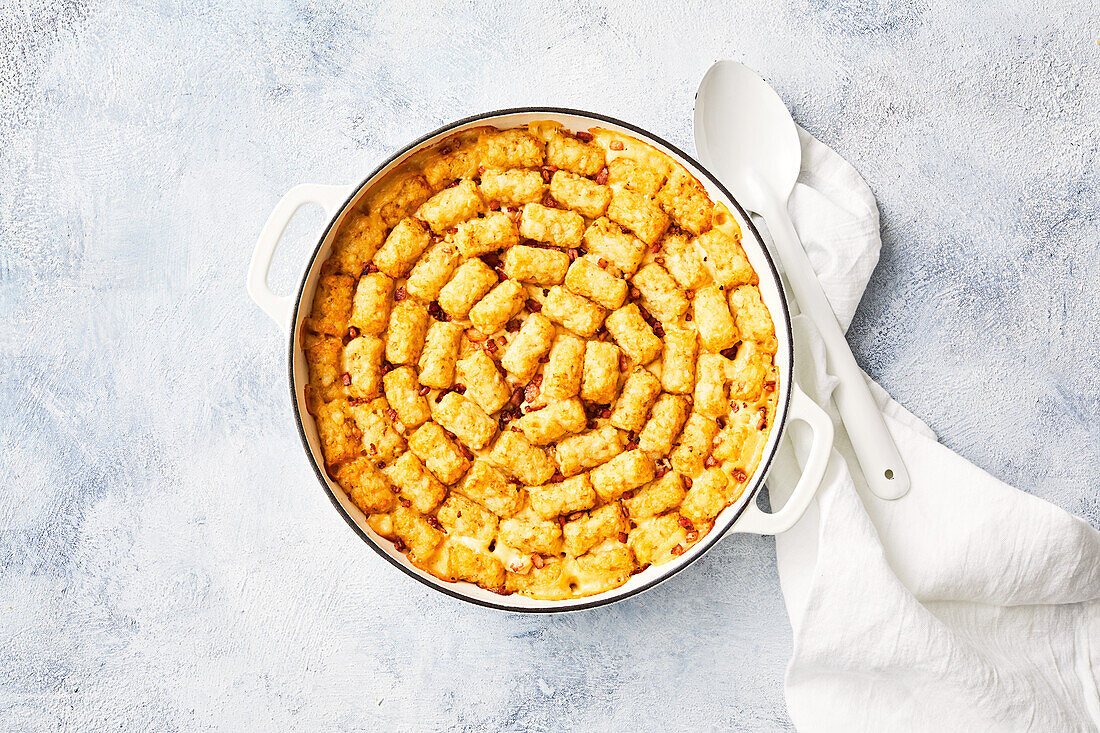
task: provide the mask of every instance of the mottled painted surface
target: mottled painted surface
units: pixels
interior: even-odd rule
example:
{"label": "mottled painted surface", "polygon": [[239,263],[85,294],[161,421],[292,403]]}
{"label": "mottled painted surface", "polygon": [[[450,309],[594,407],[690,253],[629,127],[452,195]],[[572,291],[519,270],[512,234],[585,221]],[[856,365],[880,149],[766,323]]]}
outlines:
{"label": "mottled painted surface", "polygon": [[[803,125],[857,165],[880,199],[885,241],[883,259],[852,330],[863,366],[957,450],[1000,477],[1100,524],[1100,421],[1097,128],[1100,62],[1094,2],[1065,0],[1029,11],[1013,0],[992,3],[798,0],[755,3],[697,2],[687,10],[626,11],[616,3],[484,3],[460,9],[255,3],[235,10],[186,0],[141,5],[41,2],[0,9],[0,429],[0,716],[10,728],[417,730],[451,726],[472,730],[787,729],[781,685],[790,642],[769,539],[732,536],[688,571],[653,591],[614,607],[557,618],[511,616],[460,605],[397,574],[353,536],[319,492],[288,417],[282,336],[244,294],[244,271],[259,227],[280,195],[297,182],[353,182],[393,149],[442,122],[484,109],[523,104],[574,105],[625,117],[691,150],[690,110],[697,80],[716,57],[743,59],[771,79]],[[274,281],[289,291],[320,214],[300,215],[277,264]]]}

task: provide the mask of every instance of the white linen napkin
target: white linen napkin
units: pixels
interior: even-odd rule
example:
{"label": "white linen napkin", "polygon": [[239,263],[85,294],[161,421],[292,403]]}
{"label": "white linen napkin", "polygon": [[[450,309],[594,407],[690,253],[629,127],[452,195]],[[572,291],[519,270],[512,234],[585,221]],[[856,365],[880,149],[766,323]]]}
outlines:
{"label": "white linen napkin", "polygon": [[[1004,484],[939,444],[931,429],[871,383],[913,481],[909,495],[895,502],[881,501],[868,491],[830,396],[836,381],[826,373],[821,337],[805,316],[794,316],[797,382],[832,415],[837,431],[836,449],[816,500],[799,524],[776,539],[779,575],[794,634],[793,655],[785,677],[789,716],[800,731],[1100,731],[1100,532],[1053,505]],[[800,129],[804,164],[788,209],[841,324],[847,328],[880,253],[878,214],[873,195],[856,171],[828,147]],[[780,506],[799,477],[796,456],[805,457],[806,436],[794,430],[794,452],[786,440],[768,481],[773,503]]]}

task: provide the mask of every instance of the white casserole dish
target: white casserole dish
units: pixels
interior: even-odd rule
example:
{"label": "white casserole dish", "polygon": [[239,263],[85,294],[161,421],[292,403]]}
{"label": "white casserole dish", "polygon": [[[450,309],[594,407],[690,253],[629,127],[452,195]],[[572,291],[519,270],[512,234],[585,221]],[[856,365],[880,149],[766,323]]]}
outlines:
{"label": "white casserole dish", "polygon": [[[747,215],[721,184],[695,160],[665,141],[633,125],[595,113],[559,108],[522,108],[489,112],[453,122],[423,137],[397,152],[360,183],[349,185],[302,184],[292,189],[278,202],[260,233],[248,272],[248,294],[287,334],[290,405],[307,456],[317,477],[338,512],[367,544],[404,573],[450,596],[478,605],[518,612],[555,612],[583,609],[608,604],[647,590],[692,563],[729,531],[772,535],[785,531],[801,518],[820,483],[833,442],[833,427],[827,415],[793,384],[793,345],[787,301],[778,272],[759,235]],[[739,500],[724,510],[715,520],[713,529],[682,555],[665,564],[648,567],[617,588],[594,595],[559,601],[538,600],[518,595],[500,595],[470,583],[443,581],[417,568],[387,540],[372,532],[364,515],[326,473],[315,423],[306,408],[305,389],[309,376],[299,334],[313,300],[323,262],[329,257],[336,231],[345,213],[382,177],[414,153],[460,131],[489,124],[504,130],[538,120],[553,120],[574,131],[600,127],[628,134],[648,143],[683,165],[705,188],[713,201],[725,203],[743,231],[743,248],[760,279],[759,288],[775,324],[778,347],[774,360],[780,376],[779,399],[773,426],[758,467]],[[278,244],[289,221],[300,207],[309,204],[322,205],[329,219],[305,267],[296,295],[276,296],[267,285],[267,275]],[[793,420],[805,421],[813,431],[812,445],[803,474],[787,503],[776,513],[764,513],[755,500],[788,424]]]}

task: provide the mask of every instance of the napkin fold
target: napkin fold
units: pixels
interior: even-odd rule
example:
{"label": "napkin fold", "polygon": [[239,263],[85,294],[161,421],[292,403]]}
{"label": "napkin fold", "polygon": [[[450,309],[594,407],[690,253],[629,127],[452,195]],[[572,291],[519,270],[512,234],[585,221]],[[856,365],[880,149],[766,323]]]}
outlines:
{"label": "napkin fold", "polygon": [[[1100,533],[1081,519],[999,481],[938,443],[933,431],[868,379],[911,476],[909,495],[892,503],[875,498],[867,487],[830,395],[837,381],[826,372],[822,338],[806,316],[794,315],[796,379],[805,392],[832,415],[837,443],[818,496],[800,523],[776,539],[779,575],[794,634],[793,655],[786,674],[786,696],[791,719],[800,731],[1100,731]],[[878,212],[871,190],[853,168],[828,147],[800,129],[804,164],[788,206],[799,234],[841,324],[847,328],[878,259],[880,247]],[[774,506],[783,503],[796,481],[810,441],[794,425],[767,481]]]}

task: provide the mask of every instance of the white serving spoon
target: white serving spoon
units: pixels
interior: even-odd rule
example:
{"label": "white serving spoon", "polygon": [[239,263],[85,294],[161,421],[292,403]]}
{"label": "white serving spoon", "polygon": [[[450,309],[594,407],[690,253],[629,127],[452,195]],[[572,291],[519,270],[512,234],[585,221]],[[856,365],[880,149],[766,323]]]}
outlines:
{"label": "white serving spoon", "polygon": [[869,485],[876,496],[890,500],[904,496],[910,487],[909,477],[896,447],[793,226],[786,207],[801,167],[801,149],[795,124],[782,100],[764,80],[743,64],[720,60],[708,70],[697,91],[694,118],[695,143],[701,162],[720,178],[740,204],[764,218],[789,282],[802,312],[808,315],[820,332],[825,344],[829,371],[840,380],[835,396],[839,411]]}

